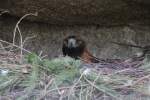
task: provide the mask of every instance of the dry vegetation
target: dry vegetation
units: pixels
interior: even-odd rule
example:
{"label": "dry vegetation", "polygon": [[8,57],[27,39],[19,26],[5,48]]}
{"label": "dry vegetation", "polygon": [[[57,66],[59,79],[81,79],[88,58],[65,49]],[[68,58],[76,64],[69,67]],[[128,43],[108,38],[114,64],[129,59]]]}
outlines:
{"label": "dry vegetation", "polygon": [[[126,59],[108,59],[104,62],[99,63],[95,64],[85,64],[80,60],[75,60],[71,58],[67,57],[61,57],[55,58],[51,60],[45,59],[41,55],[35,54],[23,48],[24,40],[22,40],[22,36],[19,27],[19,23],[26,17],[30,15],[38,15],[36,14],[27,14],[20,19],[16,25],[13,33],[14,35],[12,43],[0,39],[0,90],[1,100],[61,100],[136,100],[149,100],[150,96],[150,71],[149,54],[145,57],[138,57]],[[20,45],[16,45],[15,40],[16,33],[20,34]]]}

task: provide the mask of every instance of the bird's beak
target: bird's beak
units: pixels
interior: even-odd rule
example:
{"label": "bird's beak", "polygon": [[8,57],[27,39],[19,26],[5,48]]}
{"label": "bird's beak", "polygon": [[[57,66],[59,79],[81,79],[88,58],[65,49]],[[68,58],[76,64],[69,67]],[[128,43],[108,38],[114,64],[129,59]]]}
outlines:
{"label": "bird's beak", "polygon": [[76,40],[74,39],[69,39],[68,42],[68,47],[71,48],[75,48],[76,46]]}

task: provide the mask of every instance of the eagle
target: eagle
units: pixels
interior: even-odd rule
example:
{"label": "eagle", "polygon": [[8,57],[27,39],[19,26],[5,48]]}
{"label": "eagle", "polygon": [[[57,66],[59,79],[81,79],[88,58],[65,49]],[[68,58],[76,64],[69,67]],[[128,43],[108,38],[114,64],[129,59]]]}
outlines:
{"label": "eagle", "polygon": [[72,36],[66,36],[68,37],[64,38],[62,47],[62,51],[64,56],[69,56],[75,59],[80,59],[87,63],[99,63],[101,60],[98,58],[92,55],[87,49],[87,47],[85,41],[79,37],[74,35],[70,35]]}

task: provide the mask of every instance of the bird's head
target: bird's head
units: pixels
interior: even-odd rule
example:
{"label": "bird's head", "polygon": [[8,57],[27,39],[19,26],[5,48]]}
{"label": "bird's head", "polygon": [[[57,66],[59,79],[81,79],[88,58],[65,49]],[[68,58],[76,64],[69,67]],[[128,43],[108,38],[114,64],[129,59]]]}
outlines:
{"label": "bird's head", "polygon": [[82,46],[85,47],[85,42],[83,40],[76,36],[72,35],[73,36],[69,36],[65,38],[63,42],[63,46],[67,47],[68,48],[77,48]]}

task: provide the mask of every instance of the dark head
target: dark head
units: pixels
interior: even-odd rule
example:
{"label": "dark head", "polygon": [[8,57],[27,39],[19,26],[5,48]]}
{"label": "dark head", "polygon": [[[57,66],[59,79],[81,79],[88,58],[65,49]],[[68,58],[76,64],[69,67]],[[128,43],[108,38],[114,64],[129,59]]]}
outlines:
{"label": "dark head", "polygon": [[86,49],[86,44],[85,43],[82,39],[78,37],[73,35],[74,36],[70,36],[66,37],[63,41],[63,45],[62,50],[64,56],[68,55],[69,56],[76,59],[80,57],[84,51],[85,47]]}

